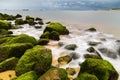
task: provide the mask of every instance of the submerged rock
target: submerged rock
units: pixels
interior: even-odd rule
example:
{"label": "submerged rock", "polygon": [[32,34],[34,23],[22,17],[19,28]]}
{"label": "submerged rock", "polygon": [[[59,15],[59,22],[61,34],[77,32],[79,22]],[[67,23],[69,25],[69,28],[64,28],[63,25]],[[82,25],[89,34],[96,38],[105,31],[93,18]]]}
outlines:
{"label": "submerged rock", "polygon": [[37,72],[37,74],[42,74],[46,71],[51,67],[52,59],[52,55],[51,50],[46,48],[42,46],[36,46],[31,49],[27,50],[24,54],[20,59],[18,62],[18,63],[15,70],[17,75],[18,75],[18,76],[27,72],[33,70]]}
{"label": "submerged rock", "polygon": [[23,74],[16,79],[14,80],[37,80],[38,77],[35,71],[31,71],[27,72]]}
{"label": "submerged rock", "polygon": [[78,77],[73,80],[99,80],[95,75],[87,73],[81,73]]}
{"label": "submerged rock", "polygon": [[80,55],[77,53],[76,52],[72,52],[71,54],[70,52],[70,55],[74,60],[80,58]]}
{"label": "submerged rock", "polygon": [[101,42],[89,42],[88,44],[91,46],[98,46],[96,45],[101,44]]}
{"label": "submerged rock", "polygon": [[48,24],[44,31],[45,32],[50,32],[55,31],[59,33],[61,35],[69,34],[69,32],[66,28],[66,27],[59,23],[51,23],[49,24]]}
{"label": "submerged rock", "polygon": [[100,48],[99,50],[100,52],[108,57],[115,59],[117,58],[117,52],[115,52],[109,49],[105,48]]}
{"label": "submerged rock", "polygon": [[14,70],[19,59],[14,57],[10,57],[12,58],[9,58],[1,62],[0,63],[0,72],[2,72],[8,70]]}
{"label": "submerged rock", "polygon": [[109,64],[109,62],[105,60],[99,59],[87,58],[89,59],[86,59],[81,65],[80,63],[81,69],[79,73],[79,75],[84,74],[82,73],[87,73],[95,75],[99,80],[118,80],[118,76],[119,76],[117,72],[111,64],[110,62]]}
{"label": "submerged rock", "polygon": [[43,28],[42,27],[42,26],[33,26],[37,29]]}
{"label": "submerged rock", "polygon": [[64,44],[64,42],[58,42],[58,44],[61,48]]}
{"label": "submerged rock", "polygon": [[26,50],[31,48],[34,46],[32,44],[28,43],[17,43],[13,44],[8,44],[0,46],[0,53],[1,57],[0,55],[0,61],[2,61],[6,59],[11,57],[15,57],[19,58],[23,55]]}
{"label": "submerged rock", "polygon": [[58,62],[61,64],[65,64],[69,63],[72,59],[71,56],[67,55],[65,56],[63,56],[58,58]]}
{"label": "submerged rock", "polygon": [[65,45],[65,49],[71,50],[75,50],[77,47],[77,45],[75,44],[70,44],[66,46]]}
{"label": "submerged rock", "polygon": [[60,68],[52,68],[50,69],[46,72],[46,73],[41,76],[40,77],[38,80],[69,80],[67,76],[67,73],[64,69]]}

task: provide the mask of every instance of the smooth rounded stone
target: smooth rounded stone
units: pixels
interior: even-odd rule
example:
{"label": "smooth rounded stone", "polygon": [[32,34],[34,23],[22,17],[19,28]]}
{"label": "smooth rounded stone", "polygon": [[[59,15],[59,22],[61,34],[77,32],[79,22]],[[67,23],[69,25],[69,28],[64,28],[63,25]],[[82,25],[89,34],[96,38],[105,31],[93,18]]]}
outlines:
{"label": "smooth rounded stone", "polygon": [[70,75],[72,75],[76,74],[76,72],[74,68],[68,68],[70,67],[66,68],[67,73]]}
{"label": "smooth rounded stone", "polygon": [[88,73],[94,75],[99,79],[97,80],[118,80],[119,75],[117,71],[115,69],[111,63],[106,60],[98,59],[89,58],[87,59],[82,63],[80,64],[81,68],[80,71],[78,75],[79,76],[84,73]]}
{"label": "smooth rounded stone", "polygon": [[98,31],[94,28],[90,28],[85,31],[95,32]]}
{"label": "smooth rounded stone", "polygon": [[35,20],[38,21],[40,20],[41,22],[42,19],[38,17],[37,16]]}
{"label": "smooth rounded stone", "polygon": [[100,52],[108,57],[115,59],[117,58],[117,52],[115,52],[109,49],[105,48],[102,48],[98,49]]}
{"label": "smooth rounded stone", "polygon": [[100,38],[101,41],[106,41],[106,39],[104,38]]}
{"label": "smooth rounded stone", "polygon": [[42,26],[33,26],[37,29],[43,28],[42,27]]}
{"label": "smooth rounded stone", "polygon": [[86,50],[91,53],[96,51],[95,50],[93,47],[92,47],[90,47]]}
{"label": "smooth rounded stone", "polygon": [[38,78],[38,80],[69,80],[67,74],[66,70],[65,70],[61,68],[52,68],[48,70],[48,71]]}
{"label": "smooth rounded stone", "polygon": [[84,57],[86,58],[90,58],[101,59],[98,55],[92,54],[85,54]]}
{"label": "smooth rounded stone", "polygon": [[70,45],[66,45],[65,48],[66,49],[70,50],[74,50],[78,47],[77,46],[76,44],[68,44]]}
{"label": "smooth rounded stone", "polygon": [[72,52],[71,54],[70,52],[70,56],[74,59],[76,59],[80,58],[80,55],[78,53],[74,52]]}
{"label": "smooth rounded stone", "polygon": [[98,46],[96,45],[101,44],[101,42],[91,42],[93,41],[87,43],[91,46]]}
{"label": "smooth rounded stone", "polygon": [[72,57],[68,55],[64,56],[58,58],[58,62],[61,64],[65,64],[69,63],[72,59]]}
{"label": "smooth rounded stone", "polygon": [[64,44],[64,42],[58,42],[58,44],[61,48]]}
{"label": "smooth rounded stone", "polygon": [[18,26],[18,28],[23,28],[23,26]]}

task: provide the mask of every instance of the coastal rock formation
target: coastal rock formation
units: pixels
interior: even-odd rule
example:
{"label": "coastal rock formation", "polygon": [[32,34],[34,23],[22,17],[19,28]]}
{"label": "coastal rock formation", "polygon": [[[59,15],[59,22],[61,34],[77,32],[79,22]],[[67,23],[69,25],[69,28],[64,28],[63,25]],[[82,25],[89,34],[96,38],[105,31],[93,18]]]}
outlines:
{"label": "coastal rock formation", "polygon": [[60,68],[52,68],[50,69],[46,72],[46,73],[41,76],[40,77],[38,80],[69,80],[67,76],[67,73],[64,69]]}
{"label": "coastal rock formation", "polygon": [[81,66],[81,69],[79,73],[79,76],[84,73],[88,73],[94,75],[100,80],[117,80],[119,75],[118,74],[114,68],[108,61],[100,59],[95,59],[90,58],[86,59],[80,66]]}
{"label": "coastal rock formation", "polygon": [[51,50],[46,48],[42,46],[36,46],[31,49],[27,50],[24,54],[20,59],[18,62],[18,63],[15,70],[17,75],[19,76],[20,75],[30,71],[33,70],[37,72],[37,74],[42,74],[46,71],[51,67],[52,59],[52,55]]}
{"label": "coastal rock formation", "polygon": [[12,58],[9,58],[1,62],[0,63],[0,72],[8,70],[14,70],[19,59],[14,57],[10,57]]}

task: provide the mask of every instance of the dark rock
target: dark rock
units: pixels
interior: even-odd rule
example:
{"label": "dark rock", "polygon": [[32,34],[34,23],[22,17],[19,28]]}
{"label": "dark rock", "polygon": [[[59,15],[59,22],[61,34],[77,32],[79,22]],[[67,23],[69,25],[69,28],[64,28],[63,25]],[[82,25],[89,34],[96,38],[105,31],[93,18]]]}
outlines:
{"label": "dark rock", "polygon": [[77,47],[77,45],[75,44],[70,44],[66,46],[65,45],[65,49],[71,50],[75,50]]}
{"label": "dark rock", "polygon": [[40,37],[40,39],[43,38],[49,39],[50,33],[51,32],[44,32]]}
{"label": "dark rock", "polygon": [[52,60],[52,54],[51,50],[46,48],[42,46],[36,46],[31,49],[27,50],[24,54],[19,60],[15,70],[17,75],[19,76],[19,75],[23,74],[32,70],[37,72],[38,75],[40,75],[47,71],[51,66]]}
{"label": "dark rock", "polygon": [[17,18],[21,18],[23,16],[19,14],[18,14],[14,17]]}
{"label": "dark rock", "polygon": [[97,80],[118,80],[119,75],[118,74],[117,72],[112,65],[112,64],[105,60],[99,59],[87,58],[89,59],[86,59],[81,65],[80,63],[81,68],[79,74],[79,76],[84,73],[88,73],[94,75],[99,79]]}
{"label": "dark rock", "polygon": [[42,19],[38,17],[34,20],[39,21],[40,20],[41,22]]}
{"label": "dark rock", "polygon": [[22,19],[16,19],[15,22],[16,25],[23,25],[24,24],[24,20]]}
{"label": "dark rock", "polygon": [[49,43],[49,39],[42,39],[38,40],[38,45],[47,45]]}
{"label": "dark rock", "polygon": [[78,53],[74,52],[70,53],[70,54],[73,59],[77,59],[81,57],[80,56]]}
{"label": "dark rock", "polygon": [[59,35],[59,33],[55,31],[52,31],[49,36],[49,39],[56,40],[60,40]]}
{"label": "dark rock", "polygon": [[98,55],[92,54],[85,54],[84,57],[86,58],[90,58],[101,59]]}
{"label": "dark rock", "polygon": [[43,21],[42,20],[38,22],[40,25],[44,25]]}
{"label": "dark rock", "polygon": [[72,59],[72,57],[68,55],[64,56],[58,58],[58,62],[61,64],[65,64],[69,63]]}
{"label": "dark rock", "polygon": [[64,44],[63,42],[58,42],[58,44],[61,48]]}
{"label": "dark rock", "polygon": [[94,28],[90,28],[85,31],[96,32],[96,29]]}
{"label": "dark rock", "polygon": [[46,22],[46,24],[50,24],[52,22],[48,21],[50,22]]}
{"label": "dark rock", "polygon": [[117,58],[117,53],[109,49],[105,48],[100,48],[99,50],[100,52],[108,57],[115,59]]}
{"label": "dark rock", "polygon": [[42,26],[33,26],[37,29],[43,28],[42,27]]}
{"label": "dark rock", "polygon": [[98,46],[96,45],[101,44],[101,42],[89,42],[88,44],[91,46]]}

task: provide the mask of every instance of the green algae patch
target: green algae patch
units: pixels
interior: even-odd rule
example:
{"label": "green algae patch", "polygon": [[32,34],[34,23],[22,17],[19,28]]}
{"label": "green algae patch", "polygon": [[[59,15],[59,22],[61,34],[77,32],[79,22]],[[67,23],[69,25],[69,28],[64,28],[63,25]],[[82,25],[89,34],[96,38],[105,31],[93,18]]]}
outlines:
{"label": "green algae patch", "polygon": [[30,71],[28,72],[23,74],[16,79],[14,80],[37,80],[37,75],[35,71]]}
{"label": "green algae patch", "polygon": [[118,74],[114,68],[111,64],[112,63],[107,62],[109,61],[98,59],[89,58],[85,60],[81,65],[81,70],[79,74],[80,76],[80,74],[85,72],[91,74],[95,75],[99,80],[117,80],[119,75]]}
{"label": "green algae patch", "polygon": [[50,69],[45,73],[41,76],[40,77],[38,80],[69,80],[67,76],[67,73],[64,69],[60,68],[52,68]]}
{"label": "green algae patch", "polygon": [[27,50],[24,54],[20,59],[18,62],[18,63],[15,70],[16,70],[16,73],[18,76],[27,72],[33,70],[37,72],[37,74],[42,74],[46,71],[51,67],[52,59],[52,54],[51,50],[46,48],[42,46],[36,46],[31,49]]}
{"label": "green algae patch", "polygon": [[1,46],[0,47],[0,53],[1,57],[0,55],[0,61],[2,61],[10,57],[15,57],[19,58],[23,55],[26,50],[31,48],[34,46],[32,44],[28,43],[17,43],[13,44],[8,44]]}
{"label": "green algae patch", "polygon": [[18,61],[18,58],[12,57],[10,58],[9,58],[5,60],[0,63],[0,72],[2,72],[8,70],[14,70]]}
{"label": "green algae patch", "polygon": [[9,22],[2,20],[0,20],[0,29],[6,29],[7,30],[12,28],[11,24]]}
{"label": "green algae patch", "polygon": [[48,32],[46,31],[50,32],[55,31],[59,33],[61,35],[69,34],[69,32],[66,28],[66,27],[61,24],[56,22],[51,22],[53,23],[48,24],[44,31],[44,32]]}

